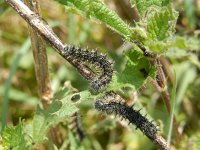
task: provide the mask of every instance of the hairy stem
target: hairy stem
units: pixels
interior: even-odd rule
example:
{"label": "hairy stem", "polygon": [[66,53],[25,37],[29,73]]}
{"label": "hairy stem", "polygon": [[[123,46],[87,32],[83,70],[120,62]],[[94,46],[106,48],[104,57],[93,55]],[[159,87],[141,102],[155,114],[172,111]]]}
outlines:
{"label": "hairy stem", "polygon": [[[167,86],[166,81],[165,75],[161,64],[159,58],[156,58],[153,63],[158,67],[158,69],[156,77],[156,82],[154,82],[155,85],[157,89],[161,92],[162,98],[166,106],[168,113],[171,114],[171,101],[170,94],[169,94]],[[181,136],[179,132],[178,131],[178,127],[177,123],[176,118],[177,117],[173,116],[173,128],[175,135],[176,140],[177,142],[179,141]]]}

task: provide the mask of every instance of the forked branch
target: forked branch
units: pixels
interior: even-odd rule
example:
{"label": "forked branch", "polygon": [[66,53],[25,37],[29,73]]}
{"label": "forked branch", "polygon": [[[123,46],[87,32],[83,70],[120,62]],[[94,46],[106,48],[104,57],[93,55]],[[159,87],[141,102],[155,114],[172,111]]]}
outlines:
{"label": "forked branch", "polygon": [[[23,18],[38,34],[44,38],[46,42],[47,42],[61,55],[63,55],[64,51],[64,48],[67,46],[61,42],[61,41],[52,30],[50,26],[39,16],[29,9],[22,1],[16,0],[6,0],[7,3]],[[94,75],[89,68],[88,68],[74,60],[71,56],[64,58],[71,64],[77,68],[77,69],[81,74],[83,76],[86,78],[95,76]]]}

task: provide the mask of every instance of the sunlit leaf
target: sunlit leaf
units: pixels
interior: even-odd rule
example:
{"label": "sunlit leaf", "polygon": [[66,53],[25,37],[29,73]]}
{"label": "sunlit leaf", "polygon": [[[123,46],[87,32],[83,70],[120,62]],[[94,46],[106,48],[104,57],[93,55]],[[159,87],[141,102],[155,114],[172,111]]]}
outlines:
{"label": "sunlit leaf", "polygon": [[[97,19],[104,23],[113,30],[120,34],[125,38],[129,40],[130,40],[132,35],[131,33],[131,29],[116,13],[108,8],[101,0],[55,0],[61,3],[70,7],[74,7],[81,11],[82,14],[88,16],[89,18],[92,17]],[[70,5],[71,4],[73,5]]]}
{"label": "sunlit leaf", "polygon": [[55,94],[53,103],[50,105],[49,106],[47,110],[45,110],[41,109],[38,105],[33,121],[33,138],[37,144],[38,143],[39,143],[46,139],[46,134],[50,127],[57,125],[60,122],[66,121],[71,115],[78,111],[78,109],[73,102],[72,97],[73,99],[74,95],[79,95],[80,99],[78,100],[88,100],[88,99],[90,96],[91,95],[89,91],[83,91],[79,93],[74,93],[68,89],[66,88],[62,89],[64,90],[59,91]]}
{"label": "sunlit leaf", "polygon": [[137,89],[141,87],[145,82],[148,77],[153,77],[154,79],[156,69],[154,68],[156,67],[151,66],[150,61],[140,52],[136,50],[132,49],[126,53],[125,54],[127,61],[124,70],[123,69],[122,73],[117,73],[113,80],[114,80],[112,84],[110,85],[112,90],[118,90],[119,88],[128,87],[133,89]]}
{"label": "sunlit leaf", "polygon": [[65,121],[67,118],[78,110],[68,97],[66,97],[61,100],[54,100],[52,104],[49,106],[47,110],[42,110],[38,105],[33,121],[33,140],[34,138],[36,143],[41,142],[46,139],[45,138],[46,134],[50,127],[51,127],[59,123],[60,122]]}
{"label": "sunlit leaf", "polygon": [[169,3],[169,0],[130,0],[131,4],[134,8],[135,5],[137,9],[140,14],[140,15],[144,15],[147,10],[150,9],[156,9],[156,8],[158,9],[163,6]]}
{"label": "sunlit leaf", "polygon": [[160,41],[164,40],[172,35],[175,31],[176,19],[177,21],[178,14],[174,9],[170,7],[165,7],[167,8],[163,8],[160,12],[154,14],[149,20],[147,26],[147,33],[149,38],[153,40],[157,40]]}
{"label": "sunlit leaf", "polygon": [[29,147],[26,140],[25,141],[25,136],[26,136],[23,130],[24,125],[23,124],[21,121],[17,126],[11,127],[7,127],[4,129],[2,137],[3,141],[3,145],[4,149],[23,150],[21,149],[25,150],[28,150],[29,148]]}

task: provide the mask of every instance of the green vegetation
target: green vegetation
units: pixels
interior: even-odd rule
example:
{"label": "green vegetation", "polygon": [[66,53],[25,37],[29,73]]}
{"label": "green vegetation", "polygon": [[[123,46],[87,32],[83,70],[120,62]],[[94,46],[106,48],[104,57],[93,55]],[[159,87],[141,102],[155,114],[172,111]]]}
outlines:
{"label": "green vegetation", "polygon": [[[196,0],[171,1],[167,0],[132,0],[122,3],[117,1],[89,0],[40,0],[39,4],[41,8],[41,15],[53,29],[56,35],[65,43],[83,48],[96,49],[100,52],[108,55],[109,59],[113,60],[114,73],[111,82],[101,91],[95,92],[75,68],[59,55],[55,51],[50,45],[46,45],[50,80],[52,92],[48,95],[52,95],[52,103],[46,107],[42,101],[36,78],[35,63],[31,48],[30,36],[28,31],[27,24],[6,2],[0,1],[0,68],[1,75],[0,82],[0,148],[18,150],[35,149],[42,149],[62,150],[66,149],[75,150],[126,150],[139,149],[152,150],[158,147],[133,125],[128,125],[128,122],[117,117],[103,115],[94,108],[95,101],[110,91],[117,93],[130,105],[134,104],[133,108],[137,110],[142,108],[141,113],[144,117],[147,113],[147,118],[159,127],[159,135],[166,139],[172,148],[176,150],[188,149],[195,150],[200,149],[200,100],[200,3]],[[79,121],[85,136],[81,141],[78,132],[74,132],[74,116],[76,112],[80,113]],[[93,64],[87,65],[98,72],[102,71]]]}

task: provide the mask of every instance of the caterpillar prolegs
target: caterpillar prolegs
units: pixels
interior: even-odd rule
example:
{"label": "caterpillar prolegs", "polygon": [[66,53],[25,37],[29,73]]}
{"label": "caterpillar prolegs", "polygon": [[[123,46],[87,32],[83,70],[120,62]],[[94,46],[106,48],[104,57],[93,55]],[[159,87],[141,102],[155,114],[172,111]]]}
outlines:
{"label": "caterpillar prolegs", "polygon": [[[92,68],[91,71],[96,75],[86,77],[86,78],[89,82],[91,86],[95,91],[99,91],[105,87],[106,87],[107,83],[108,85],[112,79],[113,69],[112,64],[108,59],[107,61],[106,55],[103,55],[99,53],[95,50],[84,50],[80,48],[77,48],[73,46],[68,46],[68,45],[64,47],[64,52],[61,54],[64,58],[71,57],[76,61],[77,61],[80,63],[85,63],[85,62],[89,64],[94,65],[100,69],[100,73],[92,71]],[[84,67],[90,68],[91,67],[86,64],[84,64]]]}
{"label": "caterpillar prolegs", "polygon": [[158,130],[155,125],[144,116],[138,111],[129,106],[125,103],[121,97],[116,94],[112,92],[113,93],[108,93],[104,96],[96,101],[95,104],[95,108],[98,110],[103,112],[107,114],[115,114],[120,116],[125,119],[126,119],[132,124],[133,124],[143,132],[147,137],[151,139],[151,140],[156,138]]}

